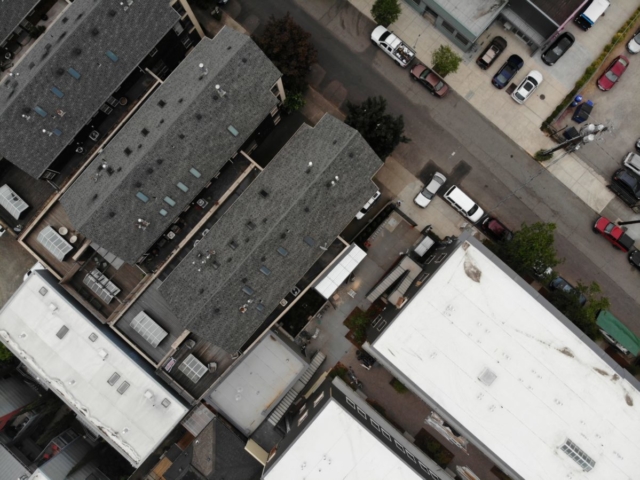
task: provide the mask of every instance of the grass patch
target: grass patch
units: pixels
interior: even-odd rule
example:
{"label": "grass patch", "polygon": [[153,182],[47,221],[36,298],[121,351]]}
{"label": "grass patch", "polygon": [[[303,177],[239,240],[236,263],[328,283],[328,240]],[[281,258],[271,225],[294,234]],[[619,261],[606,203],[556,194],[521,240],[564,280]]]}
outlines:
{"label": "grass patch", "polygon": [[415,445],[425,453],[441,467],[445,469],[453,459],[455,455],[447,449],[434,437],[424,429],[421,429],[415,437]]}
{"label": "grass patch", "polygon": [[390,384],[394,389],[397,392],[401,394],[406,393],[409,391],[407,387],[405,385],[395,378],[393,378],[390,382]]}

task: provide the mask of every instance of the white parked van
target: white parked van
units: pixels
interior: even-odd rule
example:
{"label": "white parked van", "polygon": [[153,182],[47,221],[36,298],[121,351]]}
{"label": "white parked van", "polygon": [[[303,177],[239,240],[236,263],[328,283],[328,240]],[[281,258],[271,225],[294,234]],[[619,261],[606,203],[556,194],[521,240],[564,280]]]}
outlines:
{"label": "white parked van", "polygon": [[606,11],[610,5],[609,0],[590,0],[583,9],[581,13],[574,19],[575,23],[582,29],[586,31],[592,27],[596,22]]}
{"label": "white parked van", "polygon": [[474,223],[478,222],[484,215],[484,211],[468,196],[457,187],[454,184],[444,195],[444,199],[448,202],[465,217]]}

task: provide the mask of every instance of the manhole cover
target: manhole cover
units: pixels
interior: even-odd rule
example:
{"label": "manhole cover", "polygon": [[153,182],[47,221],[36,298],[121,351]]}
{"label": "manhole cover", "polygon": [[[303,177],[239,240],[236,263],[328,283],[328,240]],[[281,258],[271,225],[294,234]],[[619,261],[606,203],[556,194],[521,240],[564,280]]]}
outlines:
{"label": "manhole cover", "polygon": [[545,100],[545,98],[546,98],[544,94],[541,94],[540,97],[541,100]]}

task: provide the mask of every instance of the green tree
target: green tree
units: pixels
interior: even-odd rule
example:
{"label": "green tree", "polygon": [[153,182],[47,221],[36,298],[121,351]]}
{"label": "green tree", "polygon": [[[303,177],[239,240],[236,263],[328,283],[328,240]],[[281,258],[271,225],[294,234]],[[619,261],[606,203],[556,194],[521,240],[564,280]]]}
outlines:
{"label": "green tree", "polygon": [[387,102],[382,96],[368,98],[362,103],[358,105],[348,102],[347,107],[348,113],[344,123],[356,129],[364,138],[379,157],[384,160],[390,155],[399,143],[407,143],[411,140],[404,135],[404,121],[402,115],[395,117],[386,113]]}
{"label": "green tree", "polygon": [[286,96],[283,107],[287,114],[302,109],[306,103],[304,96],[301,92],[291,92]]}
{"label": "green tree", "polygon": [[14,358],[10,350],[5,347],[4,344],[0,343],[0,362],[6,362],[11,360]]}
{"label": "green tree", "polygon": [[579,294],[572,292],[566,292],[562,290],[555,290],[550,293],[548,298],[551,303],[584,333],[590,338],[594,340],[598,339],[599,335],[599,330],[594,317],[589,317],[588,309],[579,304]]}
{"label": "green tree", "polygon": [[584,307],[585,313],[588,319],[595,323],[597,315],[600,310],[604,310],[610,308],[610,302],[608,298],[602,295],[602,290],[599,284],[595,281],[588,285],[584,285],[579,282],[576,288],[577,291],[581,293],[586,297],[587,301]]}
{"label": "green tree", "polygon": [[380,25],[387,27],[397,20],[401,12],[401,7],[398,0],[376,0],[372,7],[371,12],[375,22]]}
{"label": "green tree", "polygon": [[532,271],[542,273],[548,268],[553,268],[561,262],[557,257],[554,246],[554,233],[556,224],[537,222],[530,225],[522,224],[521,229],[515,232],[512,241],[491,245],[490,248],[507,264],[520,275],[528,274]]}
{"label": "green tree", "polygon": [[433,70],[442,77],[444,77],[451,73],[455,73],[458,69],[462,58],[454,52],[448,45],[441,45],[438,49],[433,52],[432,57]]}
{"label": "green tree", "polygon": [[288,12],[284,17],[277,19],[271,15],[262,35],[252,38],[266,55],[282,73],[284,86],[287,91],[293,93],[306,91],[307,86],[306,77],[312,64],[317,61],[317,51],[310,40],[311,35],[299,26]]}

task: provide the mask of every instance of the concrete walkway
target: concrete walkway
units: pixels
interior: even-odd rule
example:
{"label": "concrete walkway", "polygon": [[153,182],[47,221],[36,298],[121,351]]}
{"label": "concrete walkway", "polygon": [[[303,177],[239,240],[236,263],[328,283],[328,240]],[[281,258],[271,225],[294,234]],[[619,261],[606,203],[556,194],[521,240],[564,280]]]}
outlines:
{"label": "concrete walkway", "polygon": [[[448,84],[494,124],[532,156],[539,150],[552,147],[556,144],[540,131],[541,124],[570,91],[587,66],[597,57],[619,27],[629,18],[636,6],[632,0],[625,0],[612,6],[605,17],[588,33],[582,32],[570,23],[566,29],[573,32],[578,40],[566,58],[553,67],[547,67],[540,61],[540,52],[531,57],[529,49],[519,38],[503,29],[499,24],[494,24],[479,40],[478,48],[464,55],[459,71],[446,77]],[[499,91],[489,81],[500,65],[495,65],[485,72],[475,65],[476,57],[489,39],[499,34],[508,40],[507,52],[496,63],[500,64],[511,54],[517,54],[525,60],[525,65],[516,77],[515,83],[519,83],[530,70],[535,69],[543,72],[545,80],[533,97],[524,105],[518,105],[506,94],[505,90]],[[562,156],[560,151],[556,160],[544,164],[549,171],[595,211],[600,213],[615,196],[607,188],[608,180],[575,155],[571,154]],[[432,22],[401,1],[402,11],[400,18],[390,28],[406,42],[415,48],[419,60],[430,65],[433,51],[441,45],[448,45],[460,52],[448,39],[433,26]],[[363,14],[371,18],[370,10],[375,0],[349,0]],[[389,60],[381,50],[378,54],[379,61]]]}

